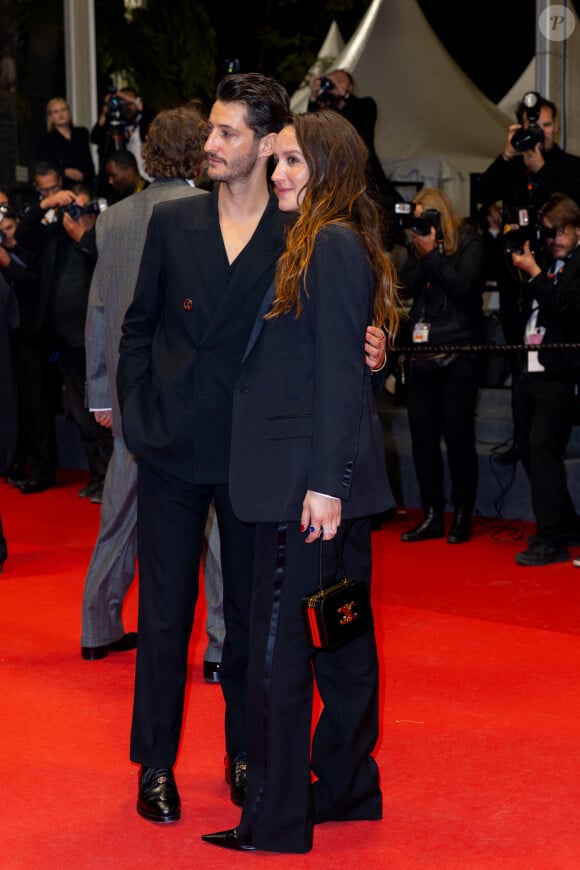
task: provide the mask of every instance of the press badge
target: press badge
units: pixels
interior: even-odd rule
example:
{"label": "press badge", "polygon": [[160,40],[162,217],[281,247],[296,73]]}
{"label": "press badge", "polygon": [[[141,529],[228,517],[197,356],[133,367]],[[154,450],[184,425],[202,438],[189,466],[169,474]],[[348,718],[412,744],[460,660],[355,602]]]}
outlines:
{"label": "press badge", "polygon": [[535,328],[531,333],[527,334],[526,338],[528,345],[540,345],[544,339],[545,333],[545,327],[541,326]]}
{"label": "press badge", "polygon": [[420,321],[415,324],[413,331],[413,343],[425,343],[429,341],[430,324]]}

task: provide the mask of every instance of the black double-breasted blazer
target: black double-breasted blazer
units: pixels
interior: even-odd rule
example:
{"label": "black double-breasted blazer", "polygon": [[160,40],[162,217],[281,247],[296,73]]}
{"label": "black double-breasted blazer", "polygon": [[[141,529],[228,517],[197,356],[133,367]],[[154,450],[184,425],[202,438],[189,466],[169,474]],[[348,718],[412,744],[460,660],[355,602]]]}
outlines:
{"label": "black double-breasted blazer", "polygon": [[369,370],[364,359],[365,331],[373,316],[374,277],[361,242],[354,230],[336,224],[318,232],[301,297],[305,309],[297,319],[293,312],[265,321],[273,296],[273,289],[265,299],[248,344],[235,394],[230,469],[230,495],[235,512],[243,520],[251,522],[299,521],[304,497],[308,489],[343,499],[342,514],[346,519],[379,513],[392,503],[386,475],[384,442]]}
{"label": "black double-breasted blazer", "polygon": [[188,198],[156,205],[151,217],[133,301],[124,318],[117,378],[124,436],[128,447],[141,461],[194,484],[226,484],[230,449],[232,395],[247,342],[259,307],[273,278],[276,262],[283,248],[285,216],[278,211],[276,199],[272,196],[253,237],[230,266],[219,228],[217,186],[212,195]]}

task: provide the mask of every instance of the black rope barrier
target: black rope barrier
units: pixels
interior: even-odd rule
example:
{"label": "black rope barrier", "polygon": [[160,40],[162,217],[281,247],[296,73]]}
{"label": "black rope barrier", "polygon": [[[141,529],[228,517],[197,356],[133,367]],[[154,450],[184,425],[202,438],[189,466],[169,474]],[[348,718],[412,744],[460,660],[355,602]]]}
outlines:
{"label": "black rope barrier", "polygon": [[575,349],[580,350],[580,343],[545,343],[528,345],[528,344],[478,345],[432,345],[423,343],[419,343],[415,345],[396,347],[387,350],[388,352],[407,353],[419,354],[424,353],[480,352],[519,351],[560,350]]}

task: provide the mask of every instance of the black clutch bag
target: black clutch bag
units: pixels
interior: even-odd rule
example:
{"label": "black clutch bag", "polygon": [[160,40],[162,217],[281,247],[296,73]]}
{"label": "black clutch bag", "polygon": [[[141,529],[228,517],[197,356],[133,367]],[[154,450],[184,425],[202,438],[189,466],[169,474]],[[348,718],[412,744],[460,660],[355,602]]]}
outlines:
{"label": "black clutch bag", "polygon": [[373,618],[368,587],[361,581],[347,580],[340,552],[334,540],[343,579],[339,582],[327,587],[323,587],[323,541],[321,536],[319,545],[320,549],[319,589],[301,600],[301,609],[308,643],[315,648],[328,650],[336,648],[358,637],[372,628]]}

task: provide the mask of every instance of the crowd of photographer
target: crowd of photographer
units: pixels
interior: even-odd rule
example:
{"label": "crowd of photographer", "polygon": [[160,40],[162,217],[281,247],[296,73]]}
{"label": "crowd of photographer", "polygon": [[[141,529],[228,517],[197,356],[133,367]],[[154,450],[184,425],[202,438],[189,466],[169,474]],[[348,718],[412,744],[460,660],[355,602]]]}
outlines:
{"label": "crowd of photographer", "polygon": [[[565,203],[580,203],[580,159],[557,146],[557,106],[534,91],[525,95],[501,152],[479,179],[476,199],[480,204],[480,232],[456,213],[450,201],[439,190],[421,190],[412,203],[406,202],[383,171],[373,143],[377,112],[375,100],[354,94],[354,80],[347,70],[338,69],[312,80],[308,112],[330,107],[351,122],[368,146],[368,182],[385,212],[385,245],[395,259],[411,313],[401,337],[402,343],[423,344],[422,352],[404,356],[404,376],[414,461],[425,515],[416,527],[403,533],[403,540],[410,542],[444,535],[443,459],[439,443],[441,434],[446,442],[454,517],[447,539],[451,544],[469,541],[477,487],[477,460],[474,435],[475,406],[482,377],[482,356],[476,352],[424,353],[424,345],[477,345],[483,341],[482,291],[491,272],[499,292],[499,313],[505,344],[544,341],[547,298],[539,301],[531,290],[540,284],[536,276],[528,280],[530,262],[547,277],[565,240],[571,245],[562,258],[567,270],[557,294],[559,309],[550,313],[549,336],[557,334],[556,321],[562,316],[562,329],[572,341],[577,317],[575,270],[568,264],[575,261],[576,213],[560,203],[552,214],[555,193],[566,198]],[[96,432],[89,436],[83,417],[80,325],[86,309],[86,297],[96,256],[94,225],[100,210],[145,188],[150,182],[140,150],[156,112],[144,105],[134,87],[108,90],[92,132],[73,126],[67,101],[56,97],[47,104],[47,134],[39,142],[35,181],[38,198],[18,214],[6,203],[0,230],[0,271],[17,293],[22,319],[15,339],[21,407],[18,449],[10,478],[25,492],[38,492],[53,484],[56,459],[54,436],[55,383],[65,383],[71,414],[79,428],[91,470],[91,485],[104,477],[103,464],[94,465]],[[557,474],[539,475],[534,451],[549,449],[523,434],[532,392],[537,405],[546,400],[532,384],[556,379],[557,360],[567,358],[563,351],[540,353],[544,368],[529,370],[530,356],[522,350],[509,354],[514,425],[513,445],[497,460],[511,463],[521,459],[530,477],[532,492],[547,478],[556,493],[551,501],[544,492],[541,503],[561,503],[562,515],[546,524],[533,494],[538,530],[521,564],[544,564],[563,558],[566,546],[580,536],[572,519],[562,459],[569,431],[571,408],[562,403],[562,431],[544,433],[558,441],[549,461],[562,461]],[[568,362],[567,397],[579,379],[572,354]],[[98,148],[98,169],[95,174],[88,139]],[[67,319],[77,327],[66,328],[64,336],[62,326]],[[26,456],[31,470],[25,476]],[[100,487],[93,485],[96,501]]]}
{"label": "crowd of photographer", "polygon": [[[19,323],[12,338],[14,366],[13,373],[18,399],[17,439],[6,479],[24,494],[40,493],[54,485],[57,462],[55,415],[63,411],[77,425],[90,476],[78,494],[100,505],[103,484],[112,449],[112,433],[98,424],[85,406],[85,357],[84,334],[89,288],[96,261],[95,222],[101,211],[147,186],[140,149],[155,112],[144,108],[136,91],[131,86],[121,91],[111,90],[106,95],[102,113],[92,131],[73,125],[69,104],[58,96],[49,101],[46,108],[47,133],[38,140],[32,172],[35,195],[21,208],[12,207],[7,191],[0,191],[0,275],[15,294],[19,312]],[[90,140],[99,146],[98,173],[91,155]]]}

